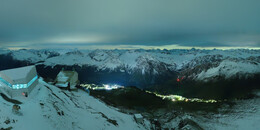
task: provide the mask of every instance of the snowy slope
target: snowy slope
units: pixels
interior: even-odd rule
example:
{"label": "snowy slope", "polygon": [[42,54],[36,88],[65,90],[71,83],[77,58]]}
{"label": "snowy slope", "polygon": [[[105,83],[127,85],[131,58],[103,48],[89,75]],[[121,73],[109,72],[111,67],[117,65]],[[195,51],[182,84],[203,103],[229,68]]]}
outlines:
{"label": "snowy slope", "polygon": [[[242,100],[238,100],[236,101],[236,105],[232,107],[232,110],[228,110],[230,109],[224,107],[219,110],[222,111],[218,114],[212,114],[211,116],[207,117],[199,116],[197,117],[197,121],[207,129],[215,129],[219,130],[228,129],[233,130],[231,129],[242,130],[246,130],[244,129],[253,130],[259,130],[260,128],[259,121],[260,123],[260,104],[259,106],[260,98],[260,94],[258,91],[258,97],[252,99]],[[211,118],[210,120],[207,118]]]}
{"label": "snowy slope", "polygon": [[[235,106],[234,110],[235,111],[228,115],[226,115],[222,114],[214,116],[212,122],[209,123],[208,126],[219,130],[224,129],[230,129],[243,130],[247,129],[254,130],[259,130],[260,128],[259,121],[260,123],[260,108],[259,103],[260,99],[259,98],[257,99],[253,99],[245,101],[240,101],[236,103],[239,104]],[[217,124],[214,123],[217,122]]]}
{"label": "snowy slope", "polygon": [[225,77],[227,79],[232,77],[232,76],[237,74],[240,75],[246,76],[250,76],[250,74],[259,73],[260,73],[260,64],[255,64],[240,62],[236,62],[227,60],[223,60],[217,67],[211,68],[205,71],[203,71],[197,75],[197,79],[200,80],[204,80],[212,77],[221,76]]}
{"label": "snowy slope", "polygon": [[195,122],[204,129],[209,130],[259,130],[260,128],[260,104],[259,106],[260,100],[260,92],[258,92],[258,97],[252,98],[254,99],[238,100],[234,101],[236,105],[232,106],[232,107],[226,104],[226,105],[220,108],[219,107],[218,113],[203,111],[194,112],[190,113],[184,113],[176,118],[174,118],[170,121],[164,124],[163,127],[168,128],[178,128],[179,122],[185,119],[189,119]]}
{"label": "snowy slope", "polygon": [[[14,57],[14,59],[22,61],[28,61],[32,63],[36,63],[40,61],[44,61],[48,58],[55,56],[58,56],[59,54],[57,52],[45,50],[28,50],[22,49],[20,50],[10,51],[12,56]],[[6,51],[5,53],[7,53]]]}
{"label": "snowy slope", "polygon": [[[118,112],[115,108],[111,108],[98,100],[88,95],[87,93],[80,90],[77,92],[73,92],[63,91],[59,89],[40,80],[39,83],[29,96],[28,98],[18,99],[24,103],[20,105],[22,115],[17,115],[12,112],[12,104],[0,98],[0,113],[1,111],[0,120],[0,128],[4,128],[13,127],[14,130],[18,129],[21,130],[32,130],[61,129],[63,130],[80,129],[130,129],[128,130],[137,129],[148,129],[149,122],[144,126],[135,122],[132,115],[129,115]],[[11,121],[8,124],[4,123],[7,119]]]}

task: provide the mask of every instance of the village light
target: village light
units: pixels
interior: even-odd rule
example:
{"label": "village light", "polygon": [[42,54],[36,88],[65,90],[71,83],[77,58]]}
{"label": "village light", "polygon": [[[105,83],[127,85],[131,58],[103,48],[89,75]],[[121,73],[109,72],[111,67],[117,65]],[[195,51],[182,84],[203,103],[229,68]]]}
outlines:
{"label": "village light", "polygon": [[162,95],[158,94],[155,92],[146,91],[147,93],[151,93],[156,95],[156,96],[161,98],[164,99],[168,99],[172,101],[173,102],[178,102],[176,101],[182,102],[180,101],[187,102],[198,102],[211,103],[215,103],[219,101],[215,100],[212,99],[208,100],[207,100],[195,98],[189,98],[191,99],[177,95]]}
{"label": "village light", "polygon": [[105,89],[108,90],[112,90],[112,87],[109,85],[104,85]]}
{"label": "village light", "polygon": [[111,90],[115,89],[124,88],[124,86],[121,86],[116,84],[112,85],[108,84],[104,84],[100,86],[93,84],[80,84],[81,87],[94,90]]}

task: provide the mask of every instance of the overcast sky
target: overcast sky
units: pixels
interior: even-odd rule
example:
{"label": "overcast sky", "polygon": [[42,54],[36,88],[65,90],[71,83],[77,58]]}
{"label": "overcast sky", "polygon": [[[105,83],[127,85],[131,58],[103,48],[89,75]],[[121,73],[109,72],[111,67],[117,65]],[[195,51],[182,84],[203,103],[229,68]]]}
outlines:
{"label": "overcast sky", "polygon": [[122,46],[133,47],[143,46],[147,47],[162,46],[166,47],[170,46],[187,47],[260,47],[260,0],[148,0],[95,0],[91,1],[87,0],[0,0],[0,47],[34,48],[85,47],[85,48],[92,47]]}

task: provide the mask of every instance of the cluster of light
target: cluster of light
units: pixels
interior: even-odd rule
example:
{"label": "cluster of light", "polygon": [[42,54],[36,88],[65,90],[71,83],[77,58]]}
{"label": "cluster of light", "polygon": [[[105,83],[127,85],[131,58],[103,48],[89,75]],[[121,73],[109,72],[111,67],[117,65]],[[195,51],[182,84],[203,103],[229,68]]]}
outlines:
{"label": "cluster of light", "polygon": [[104,85],[104,88],[107,90],[112,90],[112,87],[109,85]]}
{"label": "cluster of light", "polygon": [[103,84],[102,86],[98,86],[94,84],[81,84],[80,86],[88,89],[97,90],[109,90],[123,88],[123,86],[117,85],[116,84],[114,85]]}
{"label": "cluster of light", "polygon": [[110,90],[114,89],[123,88],[123,86],[115,85],[109,85],[105,84],[107,85],[103,85],[106,90]]}
{"label": "cluster of light", "polygon": [[35,82],[35,80],[39,77],[36,75],[33,79],[26,84],[19,84],[11,85],[10,83],[5,80],[1,78],[0,77],[0,81],[4,83],[8,86],[13,89],[20,89],[27,88]]}
{"label": "cluster of light", "polygon": [[80,84],[81,87],[88,89],[96,90],[97,89],[102,89],[104,87],[97,86],[99,85],[91,84]]}
{"label": "cluster of light", "polygon": [[167,99],[172,101],[175,102],[179,101],[188,102],[196,102],[211,103],[216,103],[217,101],[212,99],[208,100],[195,98],[188,98],[177,95],[162,95],[148,91],[145,92],[150,93],[152,93],[159,97],[163,99]]}

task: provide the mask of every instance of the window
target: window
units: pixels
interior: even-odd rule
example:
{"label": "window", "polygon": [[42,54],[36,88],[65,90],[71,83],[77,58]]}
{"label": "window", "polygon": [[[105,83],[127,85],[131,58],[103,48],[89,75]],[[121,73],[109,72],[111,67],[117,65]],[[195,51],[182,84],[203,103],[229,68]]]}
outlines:
{"label": "window", "polygon": [[13,90],[14,89],[18,89],[27,88],[33,84],[36,80],[38,78],[37,74],[33,79],[26,84],[20,84],[12,85]]}
{"label": "window", "polygon": [[11,88],[16,89],[28,88],[30,86],[37,80],[38,76],[36,75],[33,79],[26,84],[18,84],[12,85],[8,82],[5,80],[1,78],[0,79],[1,83],[2,82]]}

